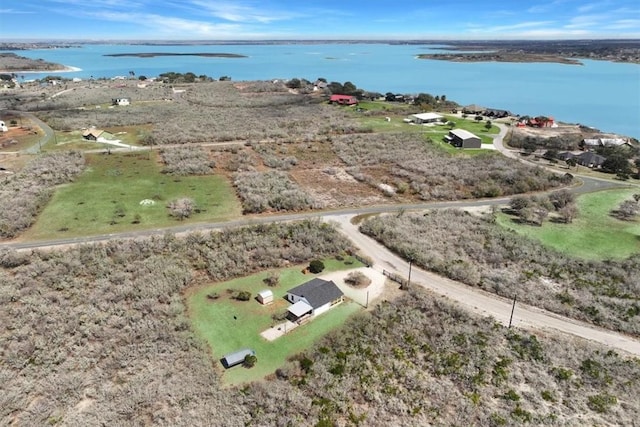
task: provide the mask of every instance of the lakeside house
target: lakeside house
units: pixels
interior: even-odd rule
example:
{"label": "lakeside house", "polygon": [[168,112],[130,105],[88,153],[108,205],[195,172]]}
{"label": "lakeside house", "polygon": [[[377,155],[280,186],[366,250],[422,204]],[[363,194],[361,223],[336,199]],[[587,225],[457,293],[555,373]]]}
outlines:
{"label": "lakeside house", "polygon": [[427,125],[432,124],[441,123],[444,121],[444,117],[442,115],[432,112],[428,112],[426,113],[414,114],[405,119],[405,122],[410,123]]}
{"label": "lakeside house", "polygon": [[327,281],[319,278],[315,278],[303,284],[289,290],[286,294],[286,299],[293,304],[288,309],[288,316],[289,320],[299,323],[309,320],[312,316],[316,316],[325,312],[334,306],[344,301],[344,294],[333,281]]}
{"label": "lakeside house", "polygon": [[449,143],[455,147],[464,149],[471,148],[481,148],[481,138],[466,130],[462,129],[454,129],[448,132],[450,133],[444,137]]}
{"label": "lakeside house", "polygon": [[358,100],[355,96],[349,95],[334,94],[330,96],[329,102],[341,105],[356,105],[358,104]]}
{"label": "lakeside house", "polygon": [[580,142],[579,147],[583,150],[589,151],[594,150],[601,147],[616,147],[626,145],[632,146],[628,140],[621,138],[585,138]]}
{"label": "lakeside house", "polygon": [[83,130],[82,135],[84,140],[98,141],[96,140],[106,132],[104,131],[99,129],[93,128],[89,128],[91,129],[87,129]]}
{"label": "lakeside house", "polygon": [[569,152],[564,152],[557,154],[557,159],[565,161],[569,159],[575,159],[576,164],[594,169],[600,169],[606,160],[606,157],[600,155],[590,151],[586,151],[580,154],[576,154]]}

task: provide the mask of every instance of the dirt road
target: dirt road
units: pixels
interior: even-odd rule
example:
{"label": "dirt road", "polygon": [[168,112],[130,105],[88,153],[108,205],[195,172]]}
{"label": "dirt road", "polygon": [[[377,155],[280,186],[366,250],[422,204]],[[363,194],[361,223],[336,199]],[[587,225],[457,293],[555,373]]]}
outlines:
{"label": "dirt road", "polygon": [[[513,326],[531,330],[543,331],[548,330],[564,333],[600,343],[636,356],[640,356],[640,341],[624,335],[551,313],[545,310],[522,304],[516,303],[513,319]],[[444,296],[477,314],[491,317],[505,325],[509,325],[513,301],[503,298],[420,269],[412,265],[411,278],[411,285],[423,287]],[[404,277],[408,276],[409,267],[408,263],[371,238],[360,233],[357,226],[351,223],[352,215],[343,215],[330,218],[339,224],[340,230],[365,254],[374,260],[373,268],[379,271],[385,270],[399,274]]]}

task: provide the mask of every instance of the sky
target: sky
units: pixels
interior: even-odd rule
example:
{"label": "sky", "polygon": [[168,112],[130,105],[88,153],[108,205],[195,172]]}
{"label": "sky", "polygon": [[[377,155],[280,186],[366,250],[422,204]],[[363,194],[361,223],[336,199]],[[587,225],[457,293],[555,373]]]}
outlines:
{"label": "sky", "polygon": [[636,0],[546,0],[529,2],[501,0],[249,0],[24,0],[17,1],[0,0],[0,40],[211,40],[342,39],[553,39],[640,38],[640,2]]}

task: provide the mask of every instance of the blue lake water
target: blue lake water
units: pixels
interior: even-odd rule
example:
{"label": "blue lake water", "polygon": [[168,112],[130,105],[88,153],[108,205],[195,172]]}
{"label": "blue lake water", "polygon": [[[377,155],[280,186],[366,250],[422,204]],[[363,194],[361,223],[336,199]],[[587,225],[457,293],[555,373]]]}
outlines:
{"label": "blue lake water", "polygon": [[[85,45],[79,48],[21,51],[14,53],[36,59],[41,59],[79,68],[83,71],[64,73],[65,77],[74,78],[128,76],[130,71],[150,77],[169,71],[203,74],[212,77],[229,76],[234,80],[261,80],[296,77],[311,80],[321,77],[342,83],[350,81],[360,88],[371,91],[415,94],[421,92],[442,95],[463,105],[474,104],[509,110],[517,114],[552,116],[563,122],[584,124],[609,132],[640,138],[640,65],[588,60],[583,60],[584,66],[541,63],[462,63],[415,59],[416,55],[434,51],[429,47],[413,45],[358,44],[282,44],[276,45],[162,46],[106,45]],[[104,54],[141,52],[212,53],[246,54],[247,58],[210,58],[194,56],[141,58],[133,57],[108,57]],[[25,78],[40,78],[52,73],[40,74],[25,74]]]}

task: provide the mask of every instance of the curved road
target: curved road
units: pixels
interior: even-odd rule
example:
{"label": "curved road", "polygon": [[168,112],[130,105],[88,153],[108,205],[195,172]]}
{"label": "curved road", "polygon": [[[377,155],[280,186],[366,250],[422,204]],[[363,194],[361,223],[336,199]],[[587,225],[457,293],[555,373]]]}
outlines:
{"label": "curved road", "polygon": [[[636,356],[640,356],[640,341],[625,335],[599,328],[589,324],[568,318],[534,307],[517,303],[514,310],[513,325],[524,329],[544,331],[549,330],[558,331],[576,336],[615,348]],[[490,316],[504,325],[508,325],[514,301],[506,299],[423,270],[412,266],[411,275],[411,286],[421,286],[460,304],[465,308],[481,315]],[[374,260],[373,268],[379,271],[386,270],[406,278],[408,276],[409,264],[373,239],[359,232],[358,227],[351,223],[352,215],[339,215],[330,218],[339,224],[341,232],[351,240],[364,253]]]}

